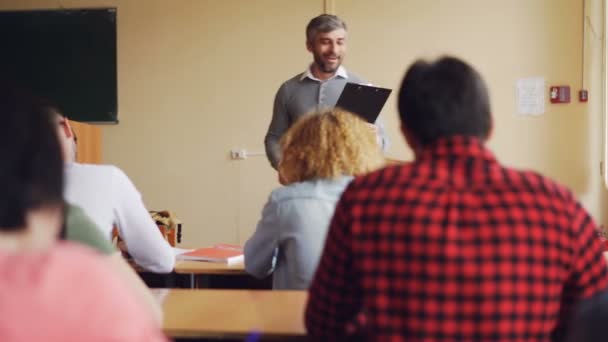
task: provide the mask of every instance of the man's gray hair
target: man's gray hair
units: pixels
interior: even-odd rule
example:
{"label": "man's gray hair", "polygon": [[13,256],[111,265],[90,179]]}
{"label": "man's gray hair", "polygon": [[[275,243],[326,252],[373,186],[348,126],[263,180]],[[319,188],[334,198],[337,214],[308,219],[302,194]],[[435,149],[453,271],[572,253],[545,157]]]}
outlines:
{"label": "man's gray hair", "polygon": [[313,42],[318,33],[326,33],[331,32],[338,29],[344,29],[346,32],[347,28],[345,22],[337,16],[329,14],[322,14],[312,19],[311,19],[307,26],[306,30],[306,34],[307,42],[309,43]]}

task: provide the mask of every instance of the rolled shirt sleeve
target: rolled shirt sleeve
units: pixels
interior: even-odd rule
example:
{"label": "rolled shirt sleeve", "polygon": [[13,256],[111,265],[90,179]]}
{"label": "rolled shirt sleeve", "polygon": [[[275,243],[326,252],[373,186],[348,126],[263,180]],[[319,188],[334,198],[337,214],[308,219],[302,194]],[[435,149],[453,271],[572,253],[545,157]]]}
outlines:
{"label": "rolled shirt sleeve", "polygon": [[158,273],[168,273],[173,270],[175,263],[175,257],[172,248],[162,235],[156,224],[152,219],[142,200],[141,195],[127,176],[120,169],[113,167],[113,181],[114,203],[114,215],[117,227],[120,235],[126,244],[129,253],[137,264],[150,271]]}

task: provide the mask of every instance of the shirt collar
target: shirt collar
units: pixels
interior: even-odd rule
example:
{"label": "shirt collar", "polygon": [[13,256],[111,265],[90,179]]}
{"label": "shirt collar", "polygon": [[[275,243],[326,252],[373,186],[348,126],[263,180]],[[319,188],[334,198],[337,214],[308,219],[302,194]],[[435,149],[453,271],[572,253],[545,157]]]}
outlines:
{"label": "shirt collar", "polygon": [[419,159],[433,158],[454,157],[479,157],[486,160],[495,161],[495,158],[492,152],[486,148],[482,140],[478,138],[469,136],[457,136],[443,137],[423,149]]}
{"label": "shirt collar", "polygon": [[[315,81],[322,82],[324,81],[317,78],[312,74],[311,69],[312,63],[302,74],[300,78],[300,81],[304,80],[305,78],[309,78]],[[334,75],[329,79],[332,79],[336,77],[340,77],[345,79],[349,77],[346,70],[341,64],[338,69]]]}
{"label": "shirt collar", "polygon": [[449,184],[456,186],[470,186],[474,183],[483,184],[489,183],[496,179],[503,177],[502,168],[490,150],[485,147],[483,142],[480,138],[461,136],[453,136],[441,138],[423,149],[417,157],[415,161],[419,166],[418,172],[431,174],[433,178],[445,180]]}

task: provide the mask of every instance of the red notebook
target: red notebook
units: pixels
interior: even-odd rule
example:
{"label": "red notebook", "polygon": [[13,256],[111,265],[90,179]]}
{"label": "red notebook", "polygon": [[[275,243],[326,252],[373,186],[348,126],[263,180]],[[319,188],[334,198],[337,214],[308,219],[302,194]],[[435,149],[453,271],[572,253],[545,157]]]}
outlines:
{"label": "red notebook", "polygon": [[221,263],[232,264],[244,261],[243,249],[242,246],[226,244],[217,244],[211,247],[201,248],[182,254],[178,257],[183,260],[187,260],[204,261]]}

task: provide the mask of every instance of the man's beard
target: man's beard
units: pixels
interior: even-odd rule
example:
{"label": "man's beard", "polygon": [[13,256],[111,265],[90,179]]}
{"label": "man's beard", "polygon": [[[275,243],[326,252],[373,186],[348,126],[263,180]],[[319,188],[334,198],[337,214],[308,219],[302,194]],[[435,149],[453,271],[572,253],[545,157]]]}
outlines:
{"label": "man's beard", "polygon": [[337,60],[335,67],[331,66],[324,62],[322,57],[317,55],[314,55],[314,59],[315,63],[322,72],[327,73],[333,73],[337,71],[341,64],[341,58],[338,57]]}

